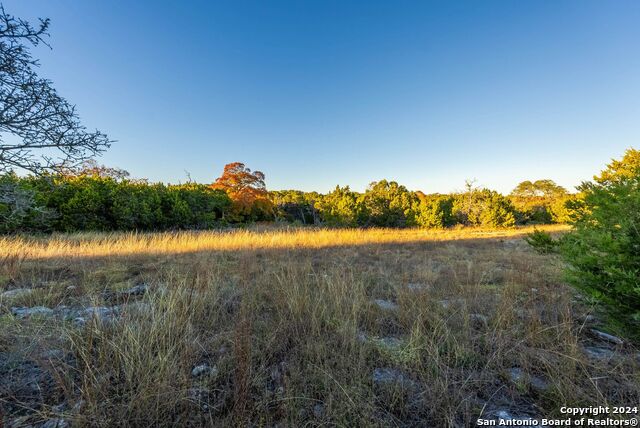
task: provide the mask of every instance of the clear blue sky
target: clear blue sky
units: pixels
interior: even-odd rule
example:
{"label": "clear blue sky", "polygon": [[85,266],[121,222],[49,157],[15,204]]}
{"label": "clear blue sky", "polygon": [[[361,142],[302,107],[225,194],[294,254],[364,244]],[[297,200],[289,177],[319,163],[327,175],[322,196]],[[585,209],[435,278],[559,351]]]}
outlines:
{"label": "clear blue sky", "polygon": [[609,160],[640,141],[640,1],[472,1],[466,2],[338,1],[98,1],[4,0],[7,12],[26,18],[51,17],[51,50],[38,48],[42,75],[53,80],[60,93],[76,105],[85,123],[117,140],[100,162],[129,170],[133,176],[168,182],[186,181],[185,169],[196,181],[211,182],[220,174],[225,163],[239,160],[266,173],[268,187],[326,191],[341,183],[362,191],[370,181],[386,178],[426,192],[444,192],[462,189],[465,178],[477,178],[478,184],[506,192],[525,179],[550,178],[569,188],[598,172]]}

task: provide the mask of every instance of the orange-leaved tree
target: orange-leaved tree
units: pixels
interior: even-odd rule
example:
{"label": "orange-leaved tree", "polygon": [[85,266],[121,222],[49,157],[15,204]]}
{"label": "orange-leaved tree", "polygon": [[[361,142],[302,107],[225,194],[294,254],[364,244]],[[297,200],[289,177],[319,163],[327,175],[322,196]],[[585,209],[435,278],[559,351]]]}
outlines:
{"label": "orange-leaved tree", "polygon": [[231,220],[236,221],[240,221],[244,219],[253,220],[261,220],[269,218],[273,215],[273,206],[269,199],[265,183],[265,175],[260,171],[252,171],[242,163],[238,162],[234,162],[225,165],[223,173],[211,186],[211,188],[224,190],[231,199],[233,203]]}

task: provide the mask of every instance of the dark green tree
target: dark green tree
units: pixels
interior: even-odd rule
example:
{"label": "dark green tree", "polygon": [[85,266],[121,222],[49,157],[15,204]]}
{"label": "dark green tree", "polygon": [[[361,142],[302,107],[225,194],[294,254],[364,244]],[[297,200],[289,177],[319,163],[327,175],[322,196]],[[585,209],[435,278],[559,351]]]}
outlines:
{"label": "dark green tree", "polygon": [[415,212],[413,210],[414,205],[418,200],[417,195],[411,192],[401,185],[394,181],[380,180],[381,181],[371,183],[366,192],[360,196],[359,200],[362,206],[362,210],[360,220],[360,224],[364,226],[393,227],[416,226]]}
{"label": "dark green tree", "polygon": [[572,203],[573,215],[573,231],[562,240],[561,252],[569,264],[568,277],[573,284],[607,306],[615,318],[626,323],[634,320],[636,330],[640,321],[640,151],[629,149],[621,160],[614,161],[592,182],[585,182],[579,187],[580,197]]}
{"label": "dark green tree", "polygon": [[358,225],[358,220],[362,211],[361,205],[358,199],[358,194],[350,190],[348,186],[343,187],[337,186],[334,190],[321,198],[315,205],[318,212],[323,223],[330,226],[340,226],[353,227]]}
{"label": "dark green tree", "polygon": [[455,218],[452,213],[454,197],[447,195],[422,196],[419,202],[414,206],[415,216],[417,225],[424,228],[444,228],[455,224]]}

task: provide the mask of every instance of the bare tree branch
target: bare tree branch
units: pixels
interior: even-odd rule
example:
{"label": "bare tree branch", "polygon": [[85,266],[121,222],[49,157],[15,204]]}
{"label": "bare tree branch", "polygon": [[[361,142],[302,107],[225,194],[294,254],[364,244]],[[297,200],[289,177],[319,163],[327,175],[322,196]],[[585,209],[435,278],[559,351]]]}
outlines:
{"label": "bare tree branch", "polygon": [[[34,27],[29,22],[5,13],[4,7],[0,4],[0,173],[21,169],[37,174],[48,171],[72,170],[107,149],[111,142],[106,135],[97,130],[89,131],[82,125],[73,105],[57,94],[49,80],[39,77],[35,71],[39,62],[30,55],[29,46],[48,45],[44,39],[48,37],[49,19],[40,19],[39,24]],[[11,135],[20,142],[6,142],[6,135]]]}

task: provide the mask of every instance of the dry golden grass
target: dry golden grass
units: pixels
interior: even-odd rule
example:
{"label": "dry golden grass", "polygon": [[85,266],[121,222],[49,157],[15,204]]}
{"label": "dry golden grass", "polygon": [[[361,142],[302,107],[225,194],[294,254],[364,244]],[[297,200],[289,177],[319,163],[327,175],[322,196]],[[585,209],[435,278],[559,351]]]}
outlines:
{"label": "dry golden grass", "polygon": [[[397,230],[326,230],[308,229],[146,234],[88,234],[1,238],[2,289],[35,288],[33,293],[10,301],[0,301],[0,363],[9,356],[31,362],[54,374],[43,399],[16,404],[19,397],[0,397],[7,423],[22,416],[29,424],[58,416],[80,426],[472,426],[479,415],[490,415],[500,409],[533,416],[559,415],[560,405],[632,405],[640,402],[640,369],[633,344],[607,345],[591,334],[592,321],[584,317],[594,311],[561,281],[559,260],[534,253],[521,239],[530,229],[504,230],[465,229],[441,231]],[[88,318],[84,328],[60,317],[16,319],[9,307],[37,305],[53,308],[120,305],[120,315],[111,321]],[[593,345],[612,352],[604,359],[589,359],[584,349]],[[149,287],[143,296],[128,296],[119,292],[142,282]],[[214,369],[195,378],[190,371],[202,363]],[[525,373],[520,380],[512,381],[509,371],[515,367]],[[397,305],[389,309],[380,308],[374,301],[381,298]],[[44,350],[60,349],[61,358],[43,357]],[[391,377],[387,383],[373,380],[385,374]],[[562,227],[545,228],[561,234]]]}
{"label": "dry golden grass", "polygon": [[[397,229],[340,229],[294,228],[287,229],[273,228],[220,231],[170,232],[160,233],[82,233],[67,235],[58,233],[46,238],[22,237],[0,237],[0,255],[6,258],[16,257],[33,259],[120,256],[136,256],[148,254],[180,254],[207,251],[226,251],[269,249],[320,248],[325,247],[382,244],[397,244],[417,242],[449,241],[490,237],[498,238],[521,237],[532,231],[534,226],[509,229],[499,229],[465,228],[441,230]],[[536,227],[552,233],[568,230],[566,225],[545,225]]]}

